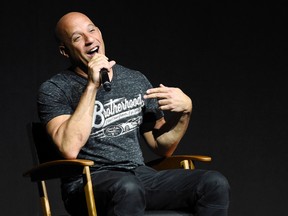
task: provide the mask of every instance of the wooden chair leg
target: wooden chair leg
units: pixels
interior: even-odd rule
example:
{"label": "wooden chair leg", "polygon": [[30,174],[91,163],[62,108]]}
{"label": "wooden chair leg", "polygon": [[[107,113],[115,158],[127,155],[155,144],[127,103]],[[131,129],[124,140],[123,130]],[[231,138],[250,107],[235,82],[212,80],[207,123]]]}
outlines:
{"label": "wooden chair leg", "polygon": [[195,169],[195,166],[193,161],[192,160],[188,160],[190,161],[190,169],[193,169],[191,170]]}
{"label": "wooden chair leg", "polygon": [[37,182],[38,186],[38,190],[39,194],[42,207],[43,213],[44,216],[51,216],[51,211],[48,197],[48,193],[47,193],[45,181],[41,181]]}
{"label": "wooden chair leg", "polygon": [[180,166],[185,169],[193,169],[191,170],[195,169],[194,163],[190,160],[183,160],[180,162]]}
{"label": "wooden chair leg", "polygon": [[86,183],[84,187],[86,199],[87,205],[89,216],[97,216],[96,206],[94,196],[93,188],[91,179],[90,170],[89,166],[85,166],[83,171],[83,175],[84,173],[86,179]]}
{"label": "wooden chair leg", "polygon": [[180,166],[184,168],[185,169],[189,169],[189,161],[187,160],[183,160],[180,162]]}

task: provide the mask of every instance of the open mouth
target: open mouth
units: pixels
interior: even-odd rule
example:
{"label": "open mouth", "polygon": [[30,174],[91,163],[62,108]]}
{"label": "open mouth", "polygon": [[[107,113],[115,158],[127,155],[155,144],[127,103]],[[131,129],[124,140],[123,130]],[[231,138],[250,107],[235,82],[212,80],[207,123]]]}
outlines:
{"label": "open mouth", "polygon": [[91,57],[94,56],[95,53],[98,53],[99,49],[99,46],[96,47],[88,51],[87,54],[91,56]]}

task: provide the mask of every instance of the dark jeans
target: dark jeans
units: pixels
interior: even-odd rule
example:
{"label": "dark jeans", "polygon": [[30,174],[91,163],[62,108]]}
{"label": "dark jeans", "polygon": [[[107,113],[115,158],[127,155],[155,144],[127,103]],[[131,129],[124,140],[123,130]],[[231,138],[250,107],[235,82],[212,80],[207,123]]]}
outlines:
{"label": "dark jeans", "polygon": [[[145,209],[169,209],[190,210],[196,216],[227,216],[228,208],[229,204],[230,188],[228,181],[223,175],[216,171],[202,170],[198,169],[194,170],[188,170],[182,169],[158,171],[146,166],[141,166],[132,171],[106,170],[93,172],[92,175],[97,212],[101,216],[143,216]],[[73,195],[66,202],[66,207],[69,211],[78,212],[86,209],[85,198],[82,192]],[[84,216],[83,212],[74,214]],[[83,198],[79,199],[80,195]]]}

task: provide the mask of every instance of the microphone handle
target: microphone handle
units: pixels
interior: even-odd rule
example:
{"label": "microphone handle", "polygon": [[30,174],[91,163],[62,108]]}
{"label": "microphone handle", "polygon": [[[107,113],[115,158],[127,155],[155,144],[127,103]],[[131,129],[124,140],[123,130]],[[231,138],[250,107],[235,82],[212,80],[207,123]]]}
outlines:
{"label": "microphone handle", "polygon": [[110,91],[111,89],[111,85],[110,80],[108,74],[108,70],[106,68],[102,68],[100,71],[101,82],[105,91]]}

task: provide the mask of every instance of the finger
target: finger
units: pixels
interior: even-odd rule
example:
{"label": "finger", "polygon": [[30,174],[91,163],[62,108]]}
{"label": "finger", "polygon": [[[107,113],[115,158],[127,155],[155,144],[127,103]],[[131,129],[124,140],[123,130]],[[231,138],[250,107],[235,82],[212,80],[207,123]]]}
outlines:
{"label": "finger", "polygon": [[164,98],[163,99],[159,99],[158,101],[158,105],[162,106],[165,105],[169,104],[169,100]]}
{"label": "finger", "polygon": [[144,94],[144,98],[149,98],[152,99],[150,98],[155,98],[160,100],[161,99],[167,98],[167,94],[165,93],[161,93],[157,92],[155,93],[149,93],[145,95]]}
{"label": "finger", "polygon": [[166,105],[162,105],[160,106],[159,104],[159,109],[164,111],[165,110],[171,110],[171,106],[167,104]]}
{"label": "finger", "polygon": [[109,63],[109,67],[111,68],[117,63],[113,60],[111,60]]}
{"label": "finger", "polygon": [[152,88],[147,90],[146,93],[148,94],[159,93],[163,93],[167,91],[166,88],[166,86],[165,88],[163,87],[155,87],[157,88]]}
{"label": "finger", "polygon": [[92,58],[91,60],[95,60],[106,59],[104,60],[108,61],[108,57],[102,54],[96,53]]}

